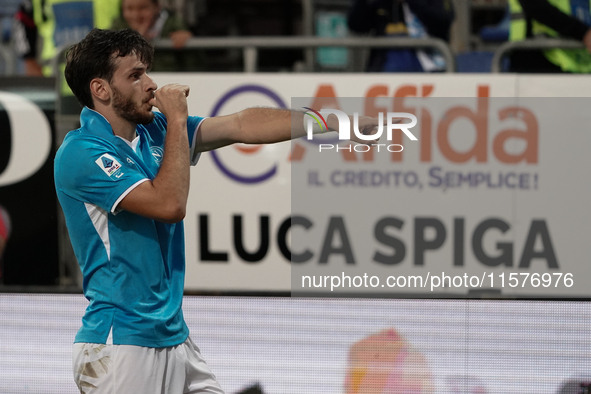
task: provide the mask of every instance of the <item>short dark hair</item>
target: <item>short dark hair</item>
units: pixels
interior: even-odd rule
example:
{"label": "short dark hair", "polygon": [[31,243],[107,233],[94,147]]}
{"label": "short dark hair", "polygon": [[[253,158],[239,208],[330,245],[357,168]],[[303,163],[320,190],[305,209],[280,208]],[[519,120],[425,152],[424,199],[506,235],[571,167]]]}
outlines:
{"label": "short dark hair", "polygon": [[103,30],[95,28],[81,41],[69,49],[66,56],[65,78],[80,104],[93,109],[94,105],[90,88],[90,82],[95,78],[105,78],[110,84],[115,68],[114,60],[118,57],[124,57],[134,53],[141,62],[150,68],[153,62],[154,48],[142,35],[131,29],[115,30]]}

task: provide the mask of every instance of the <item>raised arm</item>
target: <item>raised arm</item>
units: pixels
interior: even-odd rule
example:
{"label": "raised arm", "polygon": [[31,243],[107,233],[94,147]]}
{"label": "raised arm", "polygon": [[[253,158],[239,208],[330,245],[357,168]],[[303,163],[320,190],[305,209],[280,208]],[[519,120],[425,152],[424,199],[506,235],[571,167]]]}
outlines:
{"label": "raised arm", "polygon": [[[258,144],[266,144],[280,142],[301,137],[307,135],[304,126],[304,112],[291,110],[268,108],[249,108],[231,115],[208,118],[203,121],[197,134],[196,147],[197,151],[207,151],[235,143]],[[361,117],[359,121],[364,134],[369,134],[377,124],[377,118]],[[332,114],[327,117],[327,123],[330,130],[338,130],[338,118]],[[367,143],[369,141],[359,141],[353,138],[355,142]]]}
{"label": "raised arm", "polygon": [[156,177],[151,181],[147,181],[134,188],[119,204],[119,208],[153,219],[168,223],[180,222],[185,217],[189,186],[190,150],[188,141],[187,124],[188,115],[186,97],[189,91],[187,86],[174,84],[165,86],[155,92],[155,97],[150,103],[158,107],[167,119],[167,129],[165,144],[164,155],[160,169]]}

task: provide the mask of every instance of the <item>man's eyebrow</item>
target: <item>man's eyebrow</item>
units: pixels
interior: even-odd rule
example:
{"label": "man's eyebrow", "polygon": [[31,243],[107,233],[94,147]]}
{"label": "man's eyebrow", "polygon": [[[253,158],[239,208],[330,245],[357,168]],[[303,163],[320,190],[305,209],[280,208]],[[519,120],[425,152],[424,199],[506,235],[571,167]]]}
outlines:
{"label": "man's eyebrow", "polygon": [[146,71],[147,69],[147,67],[145,66],[136,66],[127,71],[129,72],[127,73],[131,73],[139,71]]}

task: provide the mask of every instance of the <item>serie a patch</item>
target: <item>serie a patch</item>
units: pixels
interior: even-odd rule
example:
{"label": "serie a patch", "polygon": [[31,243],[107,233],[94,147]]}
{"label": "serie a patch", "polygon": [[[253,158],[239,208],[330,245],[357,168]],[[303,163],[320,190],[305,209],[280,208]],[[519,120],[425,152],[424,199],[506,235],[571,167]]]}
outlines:
{"label": "serie a patch", "polygon": [[115,158],[108,154],[104,154],[95,161],[98,166],[110,177],[118,173],[121,168],[121,165]]}

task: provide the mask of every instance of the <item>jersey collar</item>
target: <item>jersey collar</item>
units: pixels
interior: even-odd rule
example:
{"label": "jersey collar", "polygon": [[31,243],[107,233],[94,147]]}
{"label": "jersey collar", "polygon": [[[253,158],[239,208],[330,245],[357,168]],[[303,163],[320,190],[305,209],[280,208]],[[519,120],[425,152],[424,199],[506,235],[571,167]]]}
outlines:
{"label": "jersey collar", "polygon": [[115,137],[111,126],[107,119],[103,115],[98,112],[87,107],[84,107],[80,115],[81,125],[85,130],[91,134],[110,140]]}
{"label": "jersey collar", "polygon": [[[87,107],[84,107],[80,115],[81,123],[81,127],[88,133],[111,142],[115,146],[117,150],[131,156],[134,161],[141,167],[142,167],[146,174],[150,175],[152,179],[155,177],[155,173],[149,168],[144,163],[140,158],[140,154],[134,150],[126,140],[115,135],[114,134],[111,126],[107,119],[100,113]],[[141,128],[136,126],[136,132],[141,139],[143,134],[140,132]]]}

